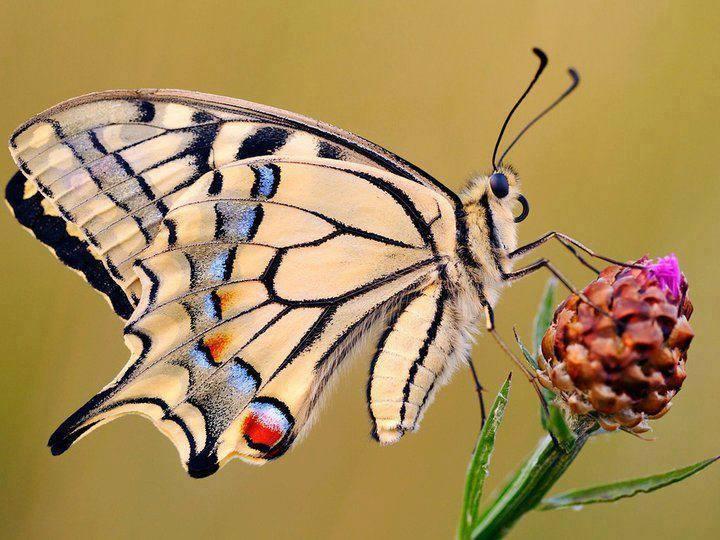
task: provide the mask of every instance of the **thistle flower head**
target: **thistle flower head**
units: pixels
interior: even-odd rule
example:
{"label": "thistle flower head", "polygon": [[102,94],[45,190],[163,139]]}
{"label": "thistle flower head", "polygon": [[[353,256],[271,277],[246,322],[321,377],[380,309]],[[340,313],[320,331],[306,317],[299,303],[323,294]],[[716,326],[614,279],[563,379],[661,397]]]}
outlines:
{"label": "thistle flower head", "polygon": [[680,270],[678,261],[676,255],[672,253],[669,256],[663,257],[654,262],[644,264],[648,269],[657,279],[660,285],[663,289],[668,290],[676,300],[680,297],[682,287],[687,288],[687,283],[684,276]]}
{"label": "thistle flower head", "polygon": [[615,429],[620,426],[638,432],[649,430],[647,420],[660,417],[669,410],[672,398],[679,391],[686,376],[685,369],[688,348],[694,335],[688,322],[693,308],[687,296],[688,285],[674,254],[654,261],[643,258],[634,263],[635,267],[611,266],[603,270],[598,277],[582,291],[594,306],[583,301],[578,295],[572,294],[557,308],[552,324],[543,338],[539,375],[541,382],[555,393],[577,414],[596,414],[605,429]]}

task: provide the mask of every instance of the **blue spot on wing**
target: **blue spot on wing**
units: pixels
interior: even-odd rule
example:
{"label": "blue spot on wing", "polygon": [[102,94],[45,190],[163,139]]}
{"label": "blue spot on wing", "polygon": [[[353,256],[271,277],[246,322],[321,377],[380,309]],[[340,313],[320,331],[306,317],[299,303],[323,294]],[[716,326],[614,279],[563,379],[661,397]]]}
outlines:
{"label": "blue spot on wing", "polygon": [[262,167],[260,171],[260,175],[259,194],[266,197],[271,193],[274,185],[275,179],[273,172],[267,167]]}
{"label": "blue spot on wing", "polygon": [[236,361],[231,363],[228,379],[229,384],[233,386],[235,390],[244,395],[253,395],[259,385],[258,375],[250,366],[243,362]]}
{"label": "blue spot on wing", "polygon": [[230,202],[220,202],[215,205],[216,213],[216,237],[228,240],[234,240],[239,242],[252,240],[259,227],[263,214],[262,206],[259,204],[251,206]]}
{"label": "blue spot on wing", "polygon": [[215,319],[219,318],[219,314],[217,308],[217,306],[212,294],[206,294],[203,302],[205,314],[209,317]]}
{"label": "blue spot on wing", "polygon": [[213,364],[209,360],[207,356],[207,352],[203,351],[196,345],[190,350],[189,355],[192,360],[200,367],[205,369],[213,367]]}
{"label": "blue spot on wing", "polygon": [[223,280],[225,273],[225,269],[229,255],[227,251],[224,251],[216,256],[216,257],[212,262],[209,267],[209,276],[216,280]]}
{"label": "blue spot on wing", "polygon": [[274,164],[270,164],[257,167],[251,167],[255,175],[255,181],[250,195],[254,198],[260,197],[270,198],[276,194],[280,178],[280,168]]}
{"label": "blue spot on wing", "polygon": [[258,417],[265,426],[273,427],[282,431],[287,431],[290,427],[291,423],[281,409],[272,403],[268,403],[255,400],[247,408]]}
{"label": "blue spot on wing", "polygon": [[231,229],[237,232],[239,236],[246,238],[248,237],[256,218],[256,214],[255,209],[243,208],[243,210],[232,216]]}

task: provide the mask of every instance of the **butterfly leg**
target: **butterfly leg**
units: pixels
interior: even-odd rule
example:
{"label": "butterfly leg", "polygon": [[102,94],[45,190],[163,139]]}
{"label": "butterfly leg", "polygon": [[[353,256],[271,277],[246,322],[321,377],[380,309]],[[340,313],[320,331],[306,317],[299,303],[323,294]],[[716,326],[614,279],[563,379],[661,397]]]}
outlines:
{"label": "butterfly leg", "polygon": [[486,329],[506,355],[521,369],[531,383],[535,383],[536,375],[526,366],[520,360],[510,349],[497,331],[494,320],[494,312],[491,306],[487,302],[483,303],[486,323]]}
{"label": "butterfly leg", "polygon": [[[498,345],[509,358],[519,367],[530,383],[538,396],[541,406],[547,415],[549,415],[549,408],[537,378],[536,374],[524,365],[508,346],[496,330],[494,322],[494,312],[491,306],[486,301],[483,305],[485,314],[486,324],[486,329],[494,339]],[[556,443],[554,437],[551,433],[551,436]]]}
{"label": "butterfly leg", "polygon": [[613,317],[599,306],[594,303],[581,291],[570,282],[548,259],[543,258],[525,267],[512,272],[503,274],[504,281],[515,281],[543,268],[547,269],[551,273],[569,290],[580,298],[584,302],[591,306],[600,313],[609,317]]}
{"label": "butterfly leg", "polygon": [[554,239],[558,241],[580,261],[580,263],[597,273],[599,273],[598,269],[593,266],[583,257],[578,253],[578,249],[583,252],[594,258],[617,265],[631,267],[636,267],[636,265],[625,263],[597,253],[580,242],[567,235],[555,231],[551,231],[538,239],[516,249],[508,255],[511,259],[524,256],[531,251],[537,248],[549,240]]}
{"label": "butterfly leg", "polygon": [[484,426],[486,419],[486,409],[482,392],[485,390],[481,383],[478,377],[472,358],[470,357],[468,360],[468,364],[471,371],[472,376],[479,402],[481,413],[481,427]]}

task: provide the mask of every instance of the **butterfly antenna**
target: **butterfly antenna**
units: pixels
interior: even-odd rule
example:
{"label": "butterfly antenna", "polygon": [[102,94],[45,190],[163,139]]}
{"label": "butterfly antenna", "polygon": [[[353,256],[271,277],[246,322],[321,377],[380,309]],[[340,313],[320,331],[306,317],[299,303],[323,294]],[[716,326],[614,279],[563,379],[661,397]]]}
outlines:
{"label": "butterfly antenna", "polygon": [[501,166],[505,157],[511,149],[518,141],[529,129],[532,126],[554,108],[576,89],[579,84],[580,80],[579,74],[574,69],[570,68],[568,72],[572,79],[571,85],[554,101],[525,126],[512,141],[500,157],[499,163]]}
{"label": "butterfly antenna", "polygon": [[493,171],[496,170],[496,157],[499,146],[507,126],[515,111],[523,101],[539,78],[547,65],[548,61],[547,55],[540,48],[533,48],[532,50],[535,55],[539,57],[540,63],[536,72],[533,78],[524,92],[516,102],[508,114],[503,123],[493,151],[492,160]]}

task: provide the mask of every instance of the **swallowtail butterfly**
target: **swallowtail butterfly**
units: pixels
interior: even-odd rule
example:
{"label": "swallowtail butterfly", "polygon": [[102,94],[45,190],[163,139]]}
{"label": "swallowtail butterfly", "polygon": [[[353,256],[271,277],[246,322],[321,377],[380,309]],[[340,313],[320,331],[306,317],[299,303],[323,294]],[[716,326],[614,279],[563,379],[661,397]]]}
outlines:
{"label": "swallowtail butterfly", "polygon": [[[261,463],[283,455],[307,429],[326,385],[339,365],[353,355],[365,337],[376,344],[366,391],[374,438],[385,445],[417,427],[435,392],[458,365],[468,362],[471,338],[484,312],[489,317],[503,285],[542,264],[512,272],[512,260],[527,250],[517,249],[516,223],[527,215],[527,202],[521,195],[517,173],[493,158],[493,174],[474,178],[459,196],[423,171],[381,147],[341,129],[293,113],[245,101],[174,89],[98,92],[67,101],[36,116],[17,129],[10,139],[10,151],[20,170],[8,183],[6,197],[18,221],[105,296],[125,323],[124,338],[132,356],[119,375],[64,422],[49,439],[51,451],[59,455],[94,428],[127,413],[146,415],[175,444],[190,475],[198,477],[213,473],[234,457]],[[546,64],[544,53],[536,51],[542,62],[524,97]]]}

